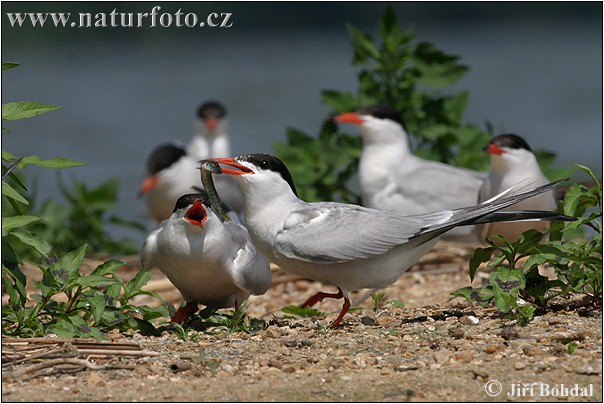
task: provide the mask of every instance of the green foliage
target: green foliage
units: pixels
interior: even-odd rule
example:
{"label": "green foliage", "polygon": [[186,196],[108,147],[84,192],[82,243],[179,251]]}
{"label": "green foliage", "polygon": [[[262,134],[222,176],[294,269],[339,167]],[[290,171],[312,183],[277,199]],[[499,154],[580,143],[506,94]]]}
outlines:
{"label": "green foliage", "polygon": [[[523,325],[534,316],[536,308],[546,309],[550,300],[555,297],[573,294],[586,294],[588,304],[596,305],[601,303],[602,295],[602,187],[598,180],[587,167],[576,165],[589,175],[596,185],[592,189],[580,184],[571,185],[557,211],[578,218],[575,222],[553,222],[548,233],[550,241],[542,241],[544,234],[536,230],[530,230],[522,234],[518,240],[511,243],[500,237],[504,245],[497,247],[492,242],[490,247],[477,249],[470,262],[469,274],[472,281],[478,267],[483,263],[496,269],[490,275],[489,284],[478,288],[464,287],[452,293],[456,296],[461,296],[482,306],[493,304],[503,313],[511,313]],[[595,233],[590,240],[582,239],[569,239],[568,235],[575,234],[579,228],[590,228]],[[554,269],[557,279],[551,280],[540,274],[538,268],[542,264]],[[519,297],[529,303],[523,307],[518,304]],[[519,262],[526,257],[524,263]]]}
{"label": "green foliage", "polygon": [[282,308],[283,313],[291,315],[305,318],[312,317],[318,317],[324,315],[325,313],[311,307],[302,307],[295,305],[289,305]]}
{"label": "green foliage", "polygon": [[[168,315],[166,307],[154,308],[132,305],[129,300],[143,293],[159,298],[156,294],[140,290],[151,276],[150,272],[141,271],[130,282],[124,282],[116,276],[116,270],[124,264],[115,260],[110,260],[100,265],[89,274],[81,274],[80,271],[88,245],[81,245],[82,240],[90,240],[96,249],[100,245],[108,245],[107,237],[102,230],[100,216],[115,202],[117,182],[111,180],[94,190],[88,190],[83,184],[76,184],[73,194],[62,187],[63,193],[72,204],[72,208],[68,211],[55,208],[32,212],[31,198],[27,196],[27,189],[15,171],[31,164],[46,168],[67,168],[85,164],[80,162],[63,158],[42,159],[36,156],[18,157],[2,151],[2,196],[9,205],[3,204],[2,215],[2,275],[3,294],[8,295],[8,304],[2,308],[2,335],[33,337],[53,333],[63,337],[84,337],[103,338],[102,333],[115,328],[123,330],[136,329],[142,332],[151,332],[155,330],[150,320]],[[37,103],[11,103],[2,105],[2,120],[24,119],[55,110],[59,107]],[[40,295],[27,296],[27,279],[20,267],[26,257],[42,272],[42,280],[37,283]],[[19,64],[3,62],[2,71],[15,67]],[[64,243],[58,248],[50,244],[48,240],[59,240]],[[49,227],[48,221],[56,220],[55,226]]]}
{"label": "green foliage", "polygon": [[372,309],[375,313],[379,309],[381,300],[384,298],[385,294],[386,293],[382,292],[380,293],[373,293],[371,294],[372,304]]}
{"label": "green foliage", "polygon": [[154,293],[140,290],[151,276],[150,272],[142,271],[132,280],[124,282],[116,276],[116,270],[125,264],[116,260],[110,260],[100,265],[87,275],[79,273],[88,246],[84,245],[66,254],[55,262],[44,265],[37,264],[43,275],[38,285],[41,294],[32,296],[33,302],[29,302],[25,289],[25,277],[18,266],[8,266],[2,270],[2,283],[7,286],[9,302],[2,312],[2,335],[8,335],[32,337],[53,333],[61,337],[90,337],[99,339],[103,338],[102,333],[115,328],[122,330],[136,329],[145,332],[151,332],[155,330],[150,320],[167,316],[166,307],[151,308],[147,306],[135,306],[128,302],[136,296],[144,294],[160,298]]}
{"label": "green foliage", "polygon": [[64,253],[73,249],[80,245],[83,240],[88,241],[88,253],[132,254],[137,253],[139,249],[130,239],[114,240],[106,230],[108,224],[116,225],[134,229],[145,232],[144,226],[136,221],[127,221],[115,215],[109,215],[108,212],[115,206],[118,196],[119,182],[118,178],[111,178],[93,189],[73,178],[70,190],[59,177],[58,186],[67,204],[63,204],[53,199],[48,199],[41,203],[41,207],[17,205],[20,213],[29,212],[42,219],[28,228],[41,238],[48,240],[55,240],[54,247],[57,254]]}

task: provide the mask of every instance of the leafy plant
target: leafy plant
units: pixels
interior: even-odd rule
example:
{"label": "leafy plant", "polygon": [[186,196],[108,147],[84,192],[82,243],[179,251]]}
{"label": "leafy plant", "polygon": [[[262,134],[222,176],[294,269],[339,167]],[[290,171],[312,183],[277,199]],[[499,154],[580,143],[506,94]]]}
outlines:
{"label": "leafy plant", "polygon": [[62,204],[53,199],[46,199],[38,209],[33,203],[28,206],[18,205],[18,212],[30,214],[43,218],[30,226],[30,230],[42,238],[48,240],[55,240],[54,247],[57,254],[65,253],[78,247],[85,239],[88,243],[88,254],[98,253],[121,254],[133,254],[138,252],[139,248],[132,240],[124,238],[117,241],[106,232],[106,225],[111,224],[145,231],[145,226],[135,221],[127,221],[115,215],[108,215],[109,211],[115,206],[118,197],[119,179],[112,178],[102,183],[97,188],[91,188],[72,177],[72,191],[64,183],[58,176],[58,186],[68,205]]}
{"label": "leafy plant", "polygon": [[[115,271],[124,264],[115,260],[110,260],[100,265],[88,275],[81,274],[80,270],[87,248],[86,243],[60,255],[48,240],[40,235],[41,230],[33,227],[44,221],[43,217],[31,214],[23,214],[25,209],[29,209],[31,198],[27,197],[27,189],[15,171],[32,164],[47,168],[66,168],[85,164],[77,161],[63,158],[43,159],[36,156],[18,157],[2,150],[2,198],[11,205],[12,211],[2,209],[2,280],[3,290],[8,296],[8,304],[2,308],[2,335],[37,336],[53,333],[63,337],[87,337],[102,338],[102,332],[115,328],[137,330],[150,332],[154,330],[149,320],[168,315],[165,307],[153,309],[146,306],[136,307],[129,303],[132,298],[141,294],[158,295],[140,290],[151,276],[150,272],[141,272],[129,282],[124,282],[116,276]],[[16,102],[2,105],[2,121],[28,118],[60,109],[51,105],[32,102]],[[27,279],[20,266],[27,256],[42,273],[42,280],[37,284],[41,294],[29,297],[26,289]],[[67,219],[60,224],[68,231],[74,231],[75,224]],[[84,239],[98,231],[94,226],[84,230],[90,233],[79,236]],[[19,66],[17,63],[2,63],[2,71]],[[93,202],[85,197],[81,204]]]}
{"label": "leafy plant", "polygon": [[[526,231],[516,242],[510,242],[499,236],[504,245],[499,247],[490,242],[490,247],[477,249],[470,262],[470,279],[473,280],[477,268],[483,263],[495,269],[490,275],[489,284],[478,288],[464,287],[452,293],[456,296],[461,296],[482,306],[493,304],[503,313],[511,313],[522,323],[528,322],[533,316],[537,308],[546,309],[552,298],[574,294],[583,294],[588,298],[581,304],[601,305],[602,293],[602,186],[590,170],[584,166],[576,165],[589,175],[596,185],[592,189],[578,183],[570,187],[558,209],[561,213],[579,218],[572,222],[553,222],[548,233],[550,241],[541,241],[545,234],[535,230]],[[580,227],[587,227],[596,232],[590,240],[582,239],[569,240],[567,235],[572,234]],[[551,280],[539,273],[539,265],[547,265],[555,270],[556,279]],[[523,306],[517,304],[520,297],[529,304]],[[495,257],[491,258],[496,251]]]}
{"label": "leafy plant", "polygon": [[325,313],[311,307],[303,307],[295,305],[289,305],[282,308],[283,313],[305,318],[312,317],[316,317],[324,315]]}
{"label": "leafy plant", "polygon": [[3,285],[6,285],[9,298],[9,306],[2,311],[2,331],[4,335],[37,336],[53,333],[61,337],[84,337],[103,338],[102,333],[115,328],[123,331],[133,329],[151,333],[155,330],[150,320],[168,316],[165,306],[151,308],[145,305],[135,306],[128,302],[137,295],[149,295],[160,299],[157,294],[140,290],[151,276],[151,272],[141,270],[131,281],[123,282],[116,274],[117,269],[125,264],[116,260],[110,260],[96,267],[90,274],[84,275],[79,272],[88,246],[84,245],[48,265],[37,264],[44,277],[38,284],[41,294],[32,296],[33,304],[28,304],[27,296],[22,286],[25,280],[17,266],[12,273],[17,275],[19,282],[12,282],[8,272],[3,271],[2,276]]}
{"label": "leafy plant", "polygon": [[379,293],[373,293],[371,294],[372,304],[372,309],[375,313],[379,309],[380,303],[383,298],[384,298],[385,294],[386,293],[383,292]]}

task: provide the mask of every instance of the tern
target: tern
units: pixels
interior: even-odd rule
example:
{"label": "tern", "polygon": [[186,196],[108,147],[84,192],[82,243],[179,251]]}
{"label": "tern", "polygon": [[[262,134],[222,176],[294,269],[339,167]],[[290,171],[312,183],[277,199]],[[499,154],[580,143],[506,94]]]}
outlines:
{"label": "tern", "polygon": [[302,306],[311,306],[326,297],[343,298],[344,302],[341,312],[330,327],[337,328],[350,306],[348,292],[366,288],[383,288],[395,282],[405,271],[435,245],[438,239],[446,232],[457,226],[490,222],[527,219],[544,220],[575,220],[554,212],[527,211],[501,212],[497,211],[525,199],[547,191],[555,187],[558,182],[510,197],[504,197],[505,193],[475,206],[415,215],[409,215],[335,202],[318,202],[308,203],[298,198],[292,176],[286,166],[276,157],[265,154],[252,154],[233,158],[216,158],[207,160],[228,166],[221,168],[222,173],[231,175],[238,179],[244,194],[244,207],[245,223],[254,244],[263,255],[285,270],[305,278],[334,284],[338,289],[338,293],[318,293],[307,300]]}
{"label": "tern", "polygon": [[158,146],[152,151],[147,160],[147,172],[146,177],[142,183],[139,192],[139,196],[145,195],[150,215],[158,224],[162,221],[169,218],[179,197],[193,192],[195,187],[201,186],[196,160],[187,155],[184,147],[174,143],[165,143]]}
{"label": "tern", "polygon": [[361,109],[358,113],[347,113],[336,115],[333,119],[338,122],[358,125],[363,141],[363,147],[358,169],[363,205],[372,208],[408,214],[419,214],[457,208],[475,204],[480,186],[484,180],[485,174],[471,170],[421,158],[411,153],[408,136],[403,126],[400,112],[388,105],[373,105]]}
{"label": "tern", "polygon": [[268,261],[256,250],[245,227],[233,221],[222,221],[212,210],[209,200],[204,193],[182,195],[176,203],[173,214],[146,238],[141,251],[141,261],[144,269],[159,268],[180,292],[187,303],[186,306],[180,308],[172,318],[174,322],[184,323],[197,309],[197,304],[201,304],[214,308],[237,307],[251,295],[263,295],[271,285],[271,272]]}
{"label": "tern", "polygon": [[[197,159],[190,156],[186,153],[185,148],[175,143],[165,143],[158,146],[152,151],[147,160],[147,172],[146,177],[142,183],[139,192],[139,196],[145,195],[150,215],[157,224],[171,216],[176,202],[180,196],[191,193],[202,187],[199,174]],[[216,179],[216,187],[226,205],[238,214],[243,210],[243,195],[239,186],[233,178],[219,175]]]}
{"label": "tern", "polygon": [[207,101],[200,106],[197,111],[197,131],[191,140],[187,147],[187,153],[194,158],[201,160],[216,156],[230,155],[229,123],[226,108],[220,102],[214,101]]}
{"label": "tern", "polygon": [[[533,187],[545,185],[549,182],[542,172],[532,151],[527,142],[520,136],[513,134],[503,134],[494,138],[484,149],[490,155],[491,163],[491,168],[479,192],[479,203],[489,199],[516,184],[524,183]],[[548,230],[549,222],[515,222],[513,223],[492,223],[476,226],[475,230],[478,237],[482,240],[489,235],[501,235],[511,242],[517,240],[522,233],[530,229],[536,229],[542,231]],[[556,202],[553,190],[520,202],[508,209],[521,210],[555,210]]]}

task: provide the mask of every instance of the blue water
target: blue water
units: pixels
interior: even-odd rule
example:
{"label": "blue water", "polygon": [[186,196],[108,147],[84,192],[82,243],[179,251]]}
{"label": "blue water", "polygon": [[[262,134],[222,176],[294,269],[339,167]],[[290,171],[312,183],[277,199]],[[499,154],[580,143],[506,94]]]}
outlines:
{"label": "blue water", "polygon": [[[144,161],[154,145],[171,139],[187,143],[194,130],[193,112],[201,102],[212,97],[223,101],[230,111],[233,154],[272,151],[272,143],[282,141],[289,126],[315,134],[329,109],[321,104],[320,90],[328,88],[354,92],[357,84],[349,37],[343,25],[345,20],[372,31],[385,5],[378,3],[263,3],[257,6],[234,3],[183,3],[182,10],[230,10],[233,14],[233,27],[224,30],[158,29],[95,30],[23,29],[8,27],[3,3],[2,60],[21,63],[21,67],[2,73],[2,101],[39,101],[61,106],[62,110],[28,120],[2,123],[11,133],[2,135],[2,149],[18,155],[35,154],[45,158],[61,156],[88,162],[88,166],[64,170],[93,186],[115,175],[122,182],[116,214],[129,219],[144,218],[146,206],[135,196],[144,174]],[[602,176],[602,7],[592,16],[589,7],[553,6],[548,3],[515,6],[508,3],[461,3],[454,5],[439,3],[396,3],[397,16],[404,25],[415,24],[414,34],[421,40],[432,42],[447,53],[460,55],[471,70],[453,89],[469,89],[471,96],[464,120],[481,125],[489,120],[497,132],[515,132],[525,137],[531,146],[556,151],[560,167],[575,163],[587,164]],[[59,196],[53,171],[27,167],[27,178],[38,177],[38,194],[41,199]],[[69,7],[150,11],[152,3],[118,3],[114,5],[94,3],[71,3]],[[11,11],[61,10],[61,3],[39,5],[11,3]],[[112,227],[114,235],[132,237],[142,243],[143,234]]]}

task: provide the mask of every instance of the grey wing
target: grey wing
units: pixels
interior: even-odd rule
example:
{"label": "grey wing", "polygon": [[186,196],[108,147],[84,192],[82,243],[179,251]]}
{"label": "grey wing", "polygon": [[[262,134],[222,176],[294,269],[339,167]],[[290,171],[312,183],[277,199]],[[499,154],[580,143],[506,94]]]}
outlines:
{"label": "grey wing", "polygon": [[478,197],[478,191],[487,175],[481,173],[436,162],[432,162],[421,166],[421,168],[404,175],[405,182],[400,184],[403,194],[415,199],[417,204],[424,207],[424,211],[433,211],[471,206],[475,204]]}
{"label": "grey wing", "polygon": [[240,288],[254,295],[260,295],[266,292],[271,285],[272,279],[272,275],[269,264],[267,259],[258,252],[252,242],[246,229],[241,225],[234,223],[228,223],[229,229],[234,243],[239,246],[234,262],[235,283]]}
{"label": "grey wing", "polygon": [[406,243],[421,231],[426,225],[445,222],[450,218],[450,212],[439,212],[434,214],[422,215],[420,221],[413,216],[408,216],[355,206],[332,203],[314,203],[303,209],[293,212],[290,222],[277,236],[275,246],[277,252],[287,257],[309,262],[329,264],[367,258],[385,253],[397,246]]}

